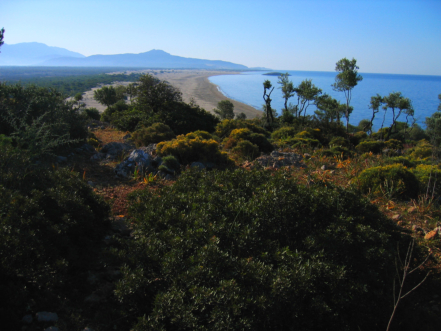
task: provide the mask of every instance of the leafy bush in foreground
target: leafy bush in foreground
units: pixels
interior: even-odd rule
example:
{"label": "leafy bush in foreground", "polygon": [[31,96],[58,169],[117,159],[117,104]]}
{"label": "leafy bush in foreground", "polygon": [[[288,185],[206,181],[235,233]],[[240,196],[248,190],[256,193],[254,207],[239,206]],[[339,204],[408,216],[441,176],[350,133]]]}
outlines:
{"label": "leafy bush in foreground", "polygon": [[375,195],[386,195],[390,198],[395,197],[404,199],[413,198],[417,198],[419,183],[414,174],[401,164],[394,164],[390,165],[374,167],[366,169],[360,173],[356,180],[356,183],[363,193],[372,193]]}
{"label": "leafy bush in foreground", "polygon": [[186,171],[173,186],[165,187],[154,193],[148,190],[140,191],[131,196],[131,214],[135,226],[134,237],[120,253],[126,265],[116,292],[125,307],[133,316],[134,330],[322,330],[331,328],[341,330],[384,329],[392,308],[391,295],[397,242],[402,239],[395,225],[379,212],[377,208],[354,193],[338,188],[315,186],[308,188],[296,185],[283,173],[237,170],[220,172]]}
{"label": "leafy bush in foreground", "polygon": [[86,280],[79,279],[78,275],[86,272],[95,257],[94,252],[107,230],[109,209],[106,203],[93,192],[91,188],[74,173],[67,170],[48,170],[32,164],[27,155],[7,147],[0,150],[0,297],[8,299],[0,301],[0,315],[4,324],[11,320],[20,321],[30,300],[34,301],[39,309],[51,307],[55,308],[60,301],[63,292],[70,289],[72,283],[81,284]]}

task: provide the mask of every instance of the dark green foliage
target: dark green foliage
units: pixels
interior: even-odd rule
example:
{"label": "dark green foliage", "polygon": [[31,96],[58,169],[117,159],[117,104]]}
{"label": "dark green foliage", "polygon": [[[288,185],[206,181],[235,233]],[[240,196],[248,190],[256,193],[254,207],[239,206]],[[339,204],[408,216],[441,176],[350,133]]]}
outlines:
{"label": "dark green foliage", "polygon": [[412,169],[413,174],[415,175],[419,182],[419,193],[431,197],[439,198],[441,194],[441,169],[437,166],[420,164],[415,167],[415,169]]}
{"label": "dark green foliage", "polygon": [[83,114],[89,119],[91,119],[99,121],[101,117],[101,115],[97,108],[92,107],[90,108],[86,108],[82,110]]}
{"label": "dark green foliage", "polygon": [[[9,299],[0,301],[0,314],[4,324],[11,320],[20,321],[30,300],[34,301],[38,309],[56,308],[58,300],[64,291],[69,291],[74,281],[77,287],[86,280],[78,278],[80,274],[85,274],[95,256],[94,252],[108,229],[108,221],[109,209],[106,203],[94,193],[90,187],[79,178],[77,174],[66,170],[49,170],[32,164],[27,154],[7,147],[1,147],[0,153],[0,297]],[[19,329],[17,327],[7,329]]]}
{"label": "dark green foliage", "polygon": [[[110,123],[120,130],[123,131],[134,131],[144,126],[149,126],[160,120],[156,117],[152,117],[145,113],[135,108],[131,107],[129,109],[125,109],[121,111],[117,111],[113,112],[110,118]],[[104,112],[100,120],[104,120]],[[108,108],[112,110],[112,107]],[[115,107],[118,103],[114,105]]]}
{"label": "dark green foliage", "polygon": [[239,159],[252,160],[253,160],[260,155],[259,147],[248,140],[240,140],[236,145],[234,148],[232,148],[231,152],[239,157]]}
{"label": "dark green foliage", "polygon": [[348,142],[345,138],[341,137],[334,137],[329,143],[330,146],[339,146],[348,147]]}
{"label": "dark green foliage", "polygon": [[237,129],[246,128],[255,133],[263,134],[268,137],[270,133],[260,126],[256,125],[253,121],[249,120],[224,120],[217,124],[215,134],[219,137],[223,139],[229,136],[233,130]]}
{"label": "dark green foliage", "polygon": [[175,138],[176,136],[169,126],[162,123],[155,123],[148,127],[142,128],[138,130],[133,133],[132,138],[135,143],[137,147],[142,146],[147,146],[152,143],[157,143]]}
{"label": "dark green foliage", "polygon": [[393,165],[380,166],[366,169],[360,173],[355,182],[360,190],[365,193],[370,193],[379,196],[386,196],[390,198],[396,197],[403,199],[416,199],[418,194],[419,183],[414,174],[401,164],[391,164]]}
{"label": "dark green foliage", "polygon": [[427,129],[426,131],[433,145],[439,147],[441,146],[441,109],[440,111],[441,105],[441,94],[439,95],[440,101],[440,105],[437,112],[433,113],[430,117],[426,117],[426,121]]}
{"label": "dark green foliage", "polygon": [[232,119],[235,117],[234,112],[234,106],[232,102],[228,100],[223,100],[218,102],[217,108],[213,110],[216,115],[218,115],[221,120],[226,119]]}
{"label": "dark green foliage", "polygon": [[169,155],[162,158],[162,163],[159,167],[159,169],[168,173],[175,174],[179,172],[180,170],[180,164],[178,160],[173,155]]}
{"label": "dark green foliage", "polygon": [[402,142],[396,139],[390,139],[384,143],[385,145],[388,149],[399,150],[403,149],[403,145]]}
{"label": "dark green foliage", "polygon": [[103,105],[107,107],[109,107],[114,104],[118,101],[121,100],[117,94],[117,93],[116,89],[112,86],[103,86],[103,87],[94,91],[94,99]]}
{"label": "dark green foliage", "polygon": [[196,105],[188,104],[184,102],[176,102],[169,108],[159,113],[160,121],[168,125],[177,135],[184,134],[198,130],[210,132],[214,131],[219,121],[214,115]]}
{"label": "dark green foliage", "polygon": [[342,330],[375,330],[385,328],[391,309],[393,266],[399,234],[394,224],[383,216],[373,205],[351,192],[336,188],[316,186],[311,188],[297,186],[283,173],[274,173],[238,170],[221,172],[186,171],[173,186],[161,189],[155,194],[148,190],[136,192],[131,198],[131,212],[135,227],[134,237],[120,253],[126,264],[116,292],[128,313],[134,314],[135,330],[323,330],[331,328]]}
{"label": "dark green foliage", "polygon": [[356,148],[359,153],[366,153],[371,152],[377,154],[381,153],[384,147],[384,142],[380,141],[371,141],[365,140],[367,141],[363,141],[356,146]]}
{"label": "dark green foliage", "polygon": [[385,158],[384,160],[385,164],[401,164],[406,167],[408,168],[412,168],[416,166],[416,163],[403,156],[397,156],[395,157]]}
{"label": "dark green foliage", "polygon": [[0,78],[3,82],[12,83],[32,84],[41,87],[57,89],[59,91],[68,96],[74,96],[78,93],[83,93],[95,87],[100,84],[111,84],[116,81],[120,82],[125,81],[136,81],[141,74],[133,73],[129,75],[123,74],[104,74],[124,70],[123,68],[103,67],[2,67],[1,77]]}
{"label": "dark green foliage", "polygon": [[163,112],[171,107],[175,103],[182,102],[182,93],[177,89],[165,81],[161,81],[157,78],[149,74],[141,75],[137,87],[137,98],[136,100],[137,108],[142,110],[149,111],[154,113]]}
{"label": "dark green foliage", "polygon": [[12,85],[0,84],[0,134],[4,134],[12,138],[15,145],[20,148],[29,150],[33,155],[41,155],[50,153],[56,148],[73,142],[82,140],[87,137],[87,130],[84,117],[73,107],[71,103],[65,101],[65,97],[59,92],[55,90],[30,86],[24,87],[20,84]]}

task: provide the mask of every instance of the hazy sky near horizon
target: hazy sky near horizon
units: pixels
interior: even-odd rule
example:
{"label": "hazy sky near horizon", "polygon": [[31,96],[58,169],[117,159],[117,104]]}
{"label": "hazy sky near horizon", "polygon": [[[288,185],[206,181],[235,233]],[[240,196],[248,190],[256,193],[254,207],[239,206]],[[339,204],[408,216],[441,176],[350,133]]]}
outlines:
{"label": "hazy sky near horizon", "polygon": [[275,0],[271,1],[251,0],[106,0],[74,0],[0,0],[0,26],[5,28],[4,42],[9,45],[24,42],[39,42],[52,46],[60,47],[86,55],[105,54],[140,53],[155,49],[161,49],[173,55],[195,58],[228,61],[252,67],[265,67],[277,70],[296,70],[333,71],[338,60],[344,57],[356,59],[361,72],[406,74],[441,75],[441,0]]}

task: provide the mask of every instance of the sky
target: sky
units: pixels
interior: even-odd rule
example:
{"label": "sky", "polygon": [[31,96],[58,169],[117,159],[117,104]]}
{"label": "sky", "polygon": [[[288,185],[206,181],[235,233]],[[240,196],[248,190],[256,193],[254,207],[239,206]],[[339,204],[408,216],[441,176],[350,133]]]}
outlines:
{"label": "sky", "polygon": [[227,61],[251,67],[264,67],[278,70],[334,71],[336,62],[342,58],[356,59],[360,72],[429,75],[441,75],[441,0],[265,0],[102,0],[0,0],[0,26],[5,28],[4,42],[9,45],[24,42],[40,42],[50,46],[62,47],[88,56],[98,54],[140,53],[159,49],[174,55],[193,58]]}

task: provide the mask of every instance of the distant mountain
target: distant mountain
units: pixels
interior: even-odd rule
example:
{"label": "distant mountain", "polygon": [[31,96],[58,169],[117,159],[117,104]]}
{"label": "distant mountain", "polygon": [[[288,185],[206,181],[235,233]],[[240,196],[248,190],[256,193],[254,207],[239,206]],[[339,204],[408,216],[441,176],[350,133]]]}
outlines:
{"label": "distant mountain", "polygon": [[181,57],[172,55],[161,50],[153,50],[143,53],[137,54],[95,55],[89,57],[57,47],[51,47],[38,43],[22,43],[13,45],[3,45],[1,49],[0,60],[0,65],[54,66],[70,66],[93,67],[123,67],[166,68],[201,69],[219,69],[242,70],[248,69],[246,66],[229,62],[217,60],[207,60]]}
{"label": "distant mountain", "polygon": [[0,50],[0,65],[23,66],[41,65],[43,62],[62,57],[79,58],[85,58],[85,56],[79,53],[70,51],[63,48],[48,46],[42,43],[32,42],[27,43],[9,44],[3,44]]}
{"label": "distant mountain", "polygon": [[152,50],[148,52],[136,54],[96,55],[94,55],[84,58],[61,57],[57,59],[53,59],[45,61],[40,65],[51,66],[90,66],[135,67],[158,68],[180,68],[203,69],[230,69],[234,70],[247,69],[247,67],[242,65],[236,64],[229,62],[217,60],[206,60],[182,57],[172,55],[161,50]]}

